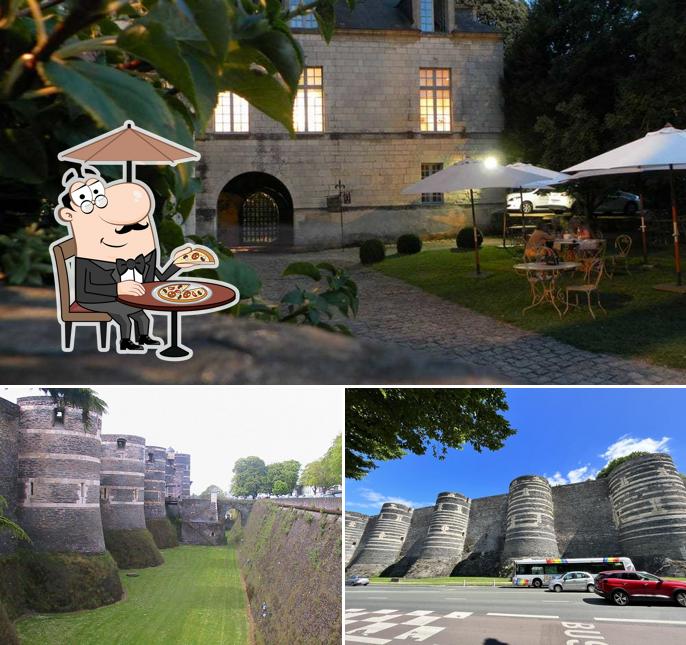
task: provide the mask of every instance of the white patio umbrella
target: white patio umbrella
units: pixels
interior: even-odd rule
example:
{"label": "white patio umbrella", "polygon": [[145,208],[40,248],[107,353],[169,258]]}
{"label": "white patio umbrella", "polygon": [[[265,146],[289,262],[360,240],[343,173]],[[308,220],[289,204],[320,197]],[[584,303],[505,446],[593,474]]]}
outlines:
{"label": "white patio umbrella", "polygon": [[465,159],[425,178],[403,189],[401,194],[440,193],[445,193],[463,190],[469,190],[470,194],[474,239],[476,270],[476,275],[481,276],[473,190],[488,188],[508,188],[525,185],[526,183],[542,179],[541,175],[527,170],[469,159]]}
{"label": "white patio umbrella", "polygon": [[[674,244],[675,269],[677,286],[681,288],[682,280],[679,241],[678,215],[674,182],[674,170],[686,169],[686,131],[677,129],[668,124],[662,129],[648,133],[641,138],[566,169],[565,173],[577,173],[573,177],[588,176],[597,176],[603,174],[619,174],[627,172],[662,171],[669,171],[671,200],[671,208]],[[645,236],[645,222],[643,218],[643,209],[641,204],[642,225]]]}

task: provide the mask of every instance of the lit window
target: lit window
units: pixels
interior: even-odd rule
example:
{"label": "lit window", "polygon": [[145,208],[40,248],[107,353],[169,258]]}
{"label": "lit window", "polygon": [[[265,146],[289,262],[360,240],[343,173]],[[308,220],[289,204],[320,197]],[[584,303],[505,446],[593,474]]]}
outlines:
{"label": "lit window", "polygon": [[420,68],[420,131],[451,131],[451,92],[450,69],[442,68]]}
{"label": "lit window", "polygon": [[[304,28],[309,29],[317,27],[316,19],[314,13],[310,12],[310,13],[290,19],[290,26],[293,28]],[[302,2],[302,0],[289,0],[289,9],[292,10],[296,9]]]}
{"label": "lit window", "polygon": [[294,128],[296,132],[323,132],[323,67],[305,67],[300,79],[294,105]]}
{"label": "lit window", "polygon": [[218,97],[218,102],[215,109],[214,124],[214,128],[215,132],[249,132],[249,111],[248,102],[241,97],[231,92],[221,92]]}
{"label": "lit window", "polygon": [[[443,169],[443,163],[421,163],[421,178],[423,179]],[[421,203],[426,204],[444,203],[444,198],[443,193],[421,193]]]}

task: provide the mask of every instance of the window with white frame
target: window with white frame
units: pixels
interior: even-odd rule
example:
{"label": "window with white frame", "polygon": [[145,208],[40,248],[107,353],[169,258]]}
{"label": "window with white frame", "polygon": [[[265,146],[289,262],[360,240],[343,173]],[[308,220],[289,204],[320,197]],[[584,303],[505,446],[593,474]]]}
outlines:
{"label": "window with white frame", "polygon": [[[423,179],[443,169],[443,163],[421,163],[421,178]],[[421,204],[437,204],[445,202],[443,193],[421,193]]]}
{"label": "window with white frame", "polygon": [[221,92],[218,97],[218,102],[214,114],[214,132],[236,133],[249,132],[249,106],[247,101],[241,97],[231,92]]}
{"label": "window with white frame", "polygon": [[451,74],[449,68],[420,68],[420,130],[430,132],[443,132],[451,130]]}
{"label": "window with white frame", "polygon": [[[299,28],[312,29],[317,28],[317,24],[315,16],[313,12],[311,12],[302,16],[298,16],[290,20],[290,26],[293,28]],[[289,0],[289,10],[294,10],[301,4],[303,4],[303,0]]]}
{"label": "window with white frame", "polygon": [[305,67],[299,81],[298,88],[294,104],[294,128],[296,132],[323,132],[323,67]]}

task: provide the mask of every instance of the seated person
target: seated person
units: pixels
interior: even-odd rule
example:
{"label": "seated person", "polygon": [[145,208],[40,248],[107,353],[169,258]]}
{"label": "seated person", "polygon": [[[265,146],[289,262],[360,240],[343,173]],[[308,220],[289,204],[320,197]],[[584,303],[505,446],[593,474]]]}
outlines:
{"label": "seated person", "polygon": [[535,259],[537,253],[540,248],[546,246],[546,243],[554,241],[554,237],[549,233],[547,231],[547,226],[541,221],[527,240],[525,250],[524,256],[526,260],[531,260]]}

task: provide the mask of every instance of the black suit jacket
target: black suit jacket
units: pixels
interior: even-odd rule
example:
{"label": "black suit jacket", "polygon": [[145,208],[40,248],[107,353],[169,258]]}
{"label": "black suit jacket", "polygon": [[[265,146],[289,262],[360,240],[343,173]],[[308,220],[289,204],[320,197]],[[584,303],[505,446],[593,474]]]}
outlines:
{"label": "black suit jacket", "polygon": [[[115,302],[117,295],[117,284],[121,281],[114,262],[95,260],[77,257],[75,259],[75,290],[76,302],[81,304]],[[171,263],[163,273],[157,266],[157,251],[154,250],[146,256],[146,267],[143,277],[143,282],[162,281],[167,280],[181,268]]]}

